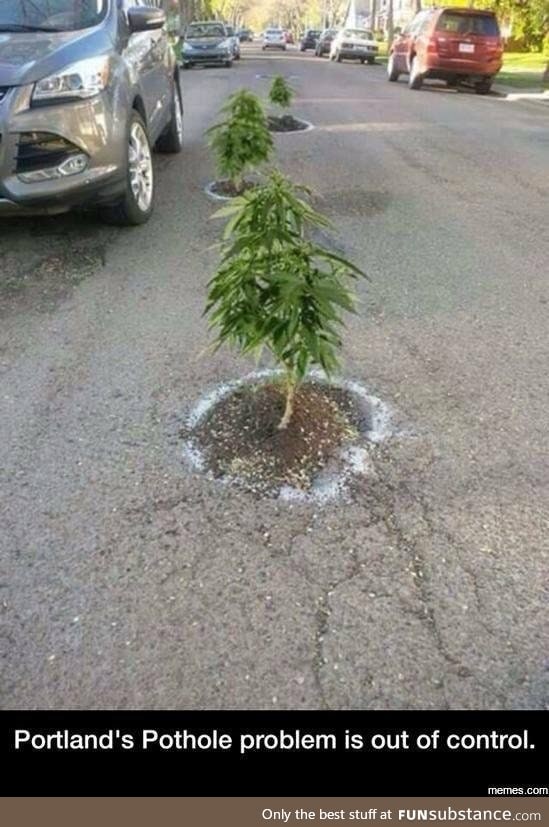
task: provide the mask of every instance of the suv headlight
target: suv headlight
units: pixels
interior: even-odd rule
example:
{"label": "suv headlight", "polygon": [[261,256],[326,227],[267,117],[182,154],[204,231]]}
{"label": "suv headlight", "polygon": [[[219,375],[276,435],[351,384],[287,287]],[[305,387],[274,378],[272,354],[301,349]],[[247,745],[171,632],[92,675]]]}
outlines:
{"label": "suv headlight", "polygon": [[41,103],[74,99],[84,99],[92,97],[103,91],[107,86],[109,75],[109,60],[107,56],[84,59],[68,66],[62,70],[39,81],[35,85],[32,97],[33,102]]}

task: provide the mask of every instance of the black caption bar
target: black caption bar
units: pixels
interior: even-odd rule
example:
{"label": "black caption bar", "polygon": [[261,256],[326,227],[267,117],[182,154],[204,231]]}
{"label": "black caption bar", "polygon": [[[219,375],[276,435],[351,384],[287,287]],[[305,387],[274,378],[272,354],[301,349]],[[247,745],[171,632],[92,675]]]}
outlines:
{"label": "black caption bar", "polygon": [[306,712],[196,712],[17,712],[2,712],[3,795],[289,795],[475,795],[542,795],[549,781],[541,768],[549,766],[546,713],[532,712]]}

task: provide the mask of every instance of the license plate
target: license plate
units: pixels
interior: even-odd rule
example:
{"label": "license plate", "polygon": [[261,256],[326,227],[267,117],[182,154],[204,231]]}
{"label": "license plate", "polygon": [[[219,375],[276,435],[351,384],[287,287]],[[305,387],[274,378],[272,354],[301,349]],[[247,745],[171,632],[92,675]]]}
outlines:
{"label": "license plate", "polygon": [[459,43],[459,51],[463,53],[474,53],[475,48],[474,44],[463,43]]}

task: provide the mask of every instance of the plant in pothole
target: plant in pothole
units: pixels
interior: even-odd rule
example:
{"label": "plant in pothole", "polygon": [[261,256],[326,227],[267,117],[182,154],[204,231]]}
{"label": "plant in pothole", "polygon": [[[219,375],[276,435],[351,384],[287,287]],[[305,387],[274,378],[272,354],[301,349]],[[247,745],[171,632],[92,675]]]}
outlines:
{"label": "plant in pothole", "polygon": [[231,196],[239,195],[250,185],[245,178],[246,174],[269,160],[273,148],[273,144],[262,105],[258,97],[247,90],[242,89],[230,96],[222,111],[225,116],[223,120],[208,130],[209,145],[214,152],[218,174],[223,180],[214,182],[214,191]]}
{"label": "plant in pothole", "polygon": [[[338,366],[338,353],[341,347],[342,311],[355,312],[355,300],[348,283],[364,274],[358,267],[310,238],[310,230],[328,228],[329,221],[310,206],[306,188],[296,186],[275,170],[265,183],[248,192],[217,212],[217,216],[227,216],[221,262],[217,272],[209,284],[206,313],[217,332],[216,347],[226,344],[236,347],[242,354],[259,354],[267,348],[282,373],[284,403],[277,429],[285,432],[295,413],[296,394],[311,367],[319,366],[329,378]],[[316,406],[310,403],[303,426],[312,428],[310,417]]]}

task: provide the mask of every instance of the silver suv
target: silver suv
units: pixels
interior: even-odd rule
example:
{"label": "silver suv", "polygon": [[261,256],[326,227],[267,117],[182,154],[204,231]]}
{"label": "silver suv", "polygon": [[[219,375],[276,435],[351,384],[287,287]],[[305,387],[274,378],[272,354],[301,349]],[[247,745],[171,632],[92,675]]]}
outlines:
{"label": "silver suv", "polygon": [[0,214],[51,213],[64,212],[73,206],[101,205],[110,219],[129,226],[145,222],[153,210],[154,182],[151,147],[171,153],[182,150],[183,110],[178,67],[166,34],[164,13],[156,7],[135,4],[138,0],[12,0],[0,4]]}

